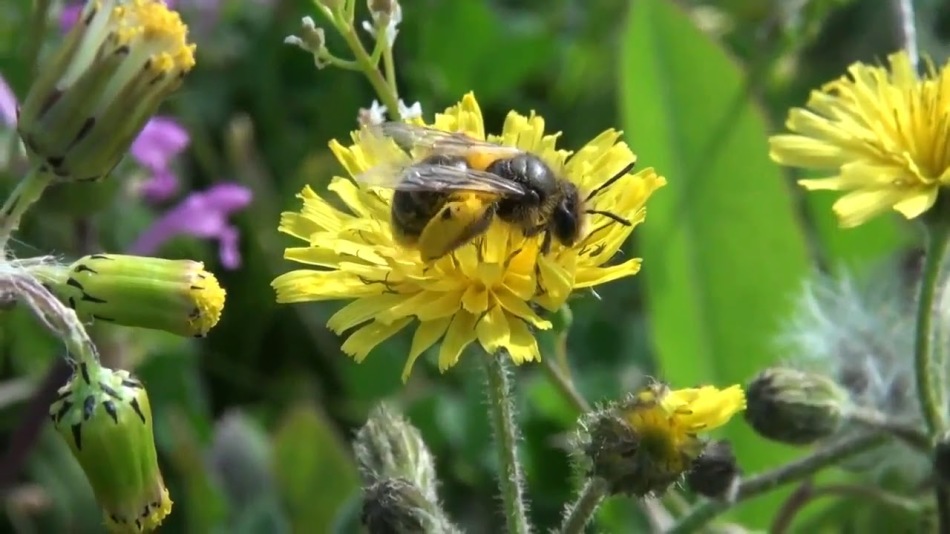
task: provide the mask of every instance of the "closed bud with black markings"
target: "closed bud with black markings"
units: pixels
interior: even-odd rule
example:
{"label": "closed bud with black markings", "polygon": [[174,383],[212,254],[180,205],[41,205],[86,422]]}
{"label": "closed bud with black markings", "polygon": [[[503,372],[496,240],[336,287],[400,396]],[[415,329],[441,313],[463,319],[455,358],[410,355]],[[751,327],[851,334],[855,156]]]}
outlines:
{"label": "closed bud with black markings", "polygon": [[58,399],[50,406],[50,414],[55,429],[64,439],[83,470],[104,513],[106,523],[113,532],[147,532],[155,529],[171,511],[172,502],[159,469],[153,433],[153,424],[148,395],[142,383],[123,370],[114,371],[95,364],[80,363],[68,383],[59,390]]}
{"label": "closed bud with black markings", "polygon": [[686,482],[688,487],[697,494],[727,502],[734,501],[738,490],[741,472],[730,443],[722,440],[716,440],[706,444],[702,453],[692,464],[686,476]]}
{"label": "closed bud with black markings", "polygon": [[109,254],[98,254],[84,257],[67,266],[45,265],[33,269],[33,273],[64,303],[74,309],[79,317],[86,320],[99,320],[127,326],[155,329],[190,337],[203,337],[218,321],[224,306],[226,294],[213,274],[203,269],[203,263],[189,260],[170,260],[157,258]]}

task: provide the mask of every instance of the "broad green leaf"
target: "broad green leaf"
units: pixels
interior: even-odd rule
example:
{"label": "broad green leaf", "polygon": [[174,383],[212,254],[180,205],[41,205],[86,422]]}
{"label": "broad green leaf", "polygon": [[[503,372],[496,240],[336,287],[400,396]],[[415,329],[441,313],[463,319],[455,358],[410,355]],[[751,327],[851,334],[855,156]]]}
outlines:
{"label": "broad green leaf", "polygon": [[[651,200],[646,224],[639,230],[653,340],[661,377],[679,388],[708,382],[722,386],[743,382],[776,359],[771,342],[809,265],[804,236],[795,215],[791,195],[778,167],[769,160],[765,121],[746,93],[743,73],[721,48],[694,26],[687,14],[666,0],[641,0],[633,4],[625,31],[621,61],[621,105],[629,142],[640,157],[638,167],[654,166],[670,183]],[[747,472],[756,472],[794,457],[788,450],[760,439],[738,418],[726,427],[725,434],[733,443],[740,463]],[[738,518],[749,528],[764,528],[781,495],[775,494],[741,505]]]}
{"label": "broad green leaf", "polygon": [[359,488],[356,466],[347,449],[347,444],[343,441],[324,414],[312,406],[302,405],[291,410],[282,421],[273,438],[274,471],[281,494],[286,505],[293,532],[324,532],[330,530],[341,508]]}

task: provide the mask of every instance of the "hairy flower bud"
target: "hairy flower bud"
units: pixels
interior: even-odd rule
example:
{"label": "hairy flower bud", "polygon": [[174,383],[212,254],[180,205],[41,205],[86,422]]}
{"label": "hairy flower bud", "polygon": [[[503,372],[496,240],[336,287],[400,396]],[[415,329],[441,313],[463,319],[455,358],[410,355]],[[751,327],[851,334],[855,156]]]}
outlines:
{"label": "hairy flower bud", "polygon": [[383,403],[372,410],[365,425],[357,433],[354,444],[355,453],[361,474],[367,485],[381,479],[398,478],[411,482],[432,502],[437,502],[437,480],[433,458],[417,429],[402,416]]}
{"label": "hairy flower bud", "polygon": [[135,137],[165,98],[179,86],[183,77],[194,65],[195,46],[186,42],[187,29],[176,12],[169,10],[161,0],[90,0],[52,60],[43,67],[18,112],[18,130],[31,157],[41,170],[61,180],[80,181],[101,179],[113,169],[128,150]]}
{"label": "hairy flower bud", "polygon": [[158,466],[148,395],[142,384],[123,370],[114,371],[99,366],[81,363],[67,384],[60,389],[58,398],[49,408],[54,427],[64,439],[85,473],[110,528],[118,532],[147,532],[156,528],[171,511],[172,502]]}
{"label": "hairy flower bud", "polygon": [[608,404],[604,409],[584,416],[576,445],[581,464],[589,475],[606,480],[612,494],[622,493],[642,496],[661,493],[678,480],[690,469],[692,464],[703,452],[705,444],[697,434],[723,425],[737,412],[745,408],[745,399],[741,388],[734,386],[721,390],[711,386],[678,390],[671,390],[663,384],[653,384],[619,402]]}
{"label": "hairy flower bud", "polygon": [[44,266],[36,270],[36,274],[55,294],[82,317],[129,326],[162,330],[179,335],[202,337],[218,322],[224,305],[226,294],[212,273],[205,271],[202,262],[109,254],[98,254],[81,258],[68,267]]}
{"label": "hairy flower bud", "polygon": [[842,411],[848,398],[846,391],[829,378],[819,374],[788,368],[771,368],[763,371],[747,385],[748,409],[745,414],[746,420],[755,431],[766,438],[785,443],[797,445],[806,445],[834,434],[840,427],[843,421]]}
{"label": "hairy flower bud", "polygon": [[415,484],[400,478],[387,478],[375,482],[365,491],[361,519],[369,534],[401,534],[436,533],[452,534],[460,532],[455,526],[446,521],[443,512],[426,497]]}
{"label": "hairy flower bud", "polygon": [[712,441],[706,445],[701,455],[693,462],[689,471],[686,476],[687,485],[695,493],[711,498],[730,502],[735,499],[738,488],[741,472],[731,446],[727,441]]}

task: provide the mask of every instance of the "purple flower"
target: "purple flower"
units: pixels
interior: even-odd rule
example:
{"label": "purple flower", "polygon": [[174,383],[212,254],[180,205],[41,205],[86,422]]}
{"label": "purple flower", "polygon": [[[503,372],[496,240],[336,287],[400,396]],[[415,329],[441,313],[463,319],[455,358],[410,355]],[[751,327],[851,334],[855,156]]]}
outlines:
{"label": "purple flower", "polygon": [[130,151],[133,158],[153,175],[141,187],[140,191],[147,200],[154,202],[160,202],[168,199],[178,192],[179,184],[177,177],[170,168],[171,161],[186,148],[190,141],[188,132],[172,118],[157,116],[150,119],[132,144]]}
{"label": "purple flower", "polygon": [[16,111],[17,103],[15,95],[10,87],[1,75],[0,77],[0,121],[7,126],[13,126],[16,122]]}
{"label": "purple flower", "polygon": [[141,255],[153,255],[167,241],[180,235],[188,235],[205,239],[217,239],[219,243],[219,255],[222,266],[228,269],[235,269],[241,264],[241,258],[238,248],[239,230],[229,224],[228,217],[233,213],[243,209],[252,201],[252,192],[247,188],[234,182],[223,182],[215,185],[204,191],[192,193],[176,206],[168,211],[149,227],[129,249],[130,253]]}

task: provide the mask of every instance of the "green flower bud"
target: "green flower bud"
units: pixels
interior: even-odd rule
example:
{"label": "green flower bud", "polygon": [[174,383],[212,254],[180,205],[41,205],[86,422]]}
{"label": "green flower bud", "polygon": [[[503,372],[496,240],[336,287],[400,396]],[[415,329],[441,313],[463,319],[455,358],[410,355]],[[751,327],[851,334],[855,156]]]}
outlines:
{"label": "green flower bud", "polygon": [[436,533],[452,534],[460,531],[444,519],[444,514],[411,482],[397,478],[387,478],[374,483],[365,491],[361,519],[369,534],[403,534]]}
{"label": "green flower bud", "polygon": [[738,490],[741,472],[731,446],[727,441],[714,441],[707,444],[702,453],[692,464],[686,476],[687,485],[694,492],[700,495],[729,502],[734,501]]}
{"label": "green flower bud", "polygon": [[755,431],[766,438],[793,445],[806,445],[835,434],[843,423],[843,411],[848,399],[848,393],[831,379],[819,374],[788,368],[771,368],[763,371],[750,382],[747,388],[748,409],[745,414],[746,420]]}
{"label": "green flower bud", "polygon": [[50,414],[55,428],[65,441],[82,468],[103,511],[108,526],[115,532],[147,532],[156,528],[171,511],[172,504],[158,465],[153,434],[153,425],[148,396],[142,384],[123,370],[114,371],[99,366],[82,363],[67,383],[60,389],[58,399],[51,405]]}
{"label": "green flower bud", "polygon": [[34,271],[43,282],[81,317],[129,326],[161,330],[180,335],[202,337],[218,322],[224,305],[226,294],[213,274],[204,270],[203,263],[189,260],[170,260],[157,258],[109,254],[98,254],[81,258],[69,266],[45,266]]}
{"label": "green flower bud", "polygon": [[433,458],[418,430],[402,416],[385,404],[380,404],[371,411],[365,425],[358,431],[354,443],[354,449],[361,474],[366,484],[370,484],[382,479],[399,478],[412,482],[431,502],[437,502],[437,480]]}
{"label": "green flower bud", "polygon": [[32,160],[45,172],[62,180],[73,181],[97,180],[104,177],[113,169],[128,150],[133,140],[164,99],[180,85],[183,77],[194,65],[195,46],[186,41],[187,29],[176,12],[169,10],[161,0],[89,0],[79,19],[49,63],[44,65],[18,112],[18,130]]}

